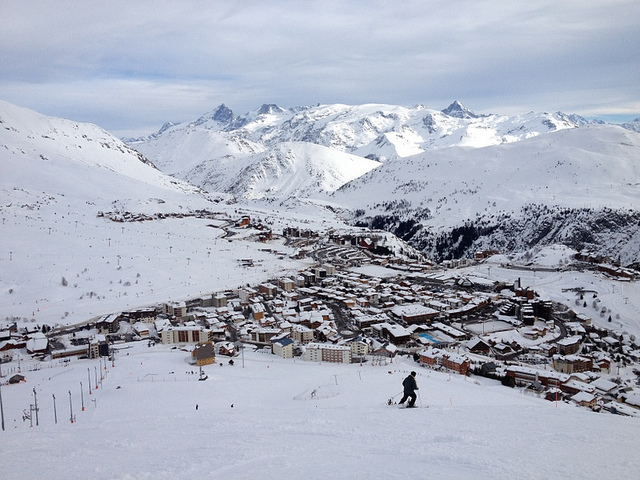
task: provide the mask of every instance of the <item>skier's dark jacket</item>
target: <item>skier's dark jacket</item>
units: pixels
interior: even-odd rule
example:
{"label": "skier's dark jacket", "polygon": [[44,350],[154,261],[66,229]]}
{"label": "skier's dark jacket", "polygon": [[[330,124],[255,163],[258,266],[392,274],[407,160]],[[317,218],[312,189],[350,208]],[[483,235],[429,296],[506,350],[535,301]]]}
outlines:
{"label": "skier's dark jacket", "polygon": [[406,394],[412,394],[418,388],[417,385],[415,378],[411,375],[410,375],[403,380],[404,392]]}

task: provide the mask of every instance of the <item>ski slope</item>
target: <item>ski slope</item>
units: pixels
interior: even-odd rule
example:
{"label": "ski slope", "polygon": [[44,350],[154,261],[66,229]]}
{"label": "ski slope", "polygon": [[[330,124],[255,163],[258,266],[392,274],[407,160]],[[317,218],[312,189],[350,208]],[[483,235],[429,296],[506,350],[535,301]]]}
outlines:
{"label": "ski slope", "polygon": [[[411,360],[398,360],[385,366],[317,364],[249,351],[231,367],[224,358],[217,364],[202,367],[209,379],[199,382],[196,368],[187,363],[188,352],[163,346],[148,347],[145,341],[117,353],[114,368],[108,363],[104,379],[88,394],[88,376],[93,384],[100,363],[94,360],[71,360],[70,364],[38,363],[39,370],[29,371],[36,365],[23,358],[22,367],[27,383],[2,387],[6,431],[0,432],[3,478],[28,480],[41,478],[142,479],[187,479],[195,477],[236,479],[323,478],[384,478],[495,479],[532,478],[636,479],[639,463],[637,453],[640,419],[593,413],[585,409],[531,397],[488,380],[479,380],[422,369]],[[428,409],[405,410],[385,404],[388,398],[402,391],[401,382],[410,370],[418,370],[419,405],[429,405]],[[20,419],[33,400],[34,387],[40,408],[38,427]],[[56,398],[57,425],[54,418],[53,394]],[[76,422],[70,423],[70,400]],[[79,391],[83,381],[83,399]]]}

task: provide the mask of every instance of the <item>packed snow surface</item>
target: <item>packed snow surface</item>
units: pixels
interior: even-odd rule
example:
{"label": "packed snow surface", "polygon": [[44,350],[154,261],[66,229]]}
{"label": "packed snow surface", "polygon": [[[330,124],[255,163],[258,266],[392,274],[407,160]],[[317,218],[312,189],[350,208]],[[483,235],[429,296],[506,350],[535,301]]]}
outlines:
{"label": "packed snow surface", "polygon": [[[108,361],[106,373],[97,360],[71,360],[70,364],[21,362],[26,383],[2,387],[6,430],[1,432],[3,479],[65,478],[120,479],[259,478],[389,478],[494,479],[533,478],[635,479],[640,463],[637,454],[640,419],[592,413],[586,409],[527,396],[518,389],[507,389],[496,382],[440,373],[420,368],[411,360],[398,359],[388,365],[311,363],[249,351],[232,366],[218,356],[219,363],[203,367],[207,381],[198,381],[197,368],[187,364],[188,352],[163,346],[148,347],[144,341],[117,352],[113,368]],[[407,410],[385,404],[390,397],[398,401],[402,380],[412,370],[418,371],[419,400],[417,409]],[[33,403],[35,389],[40,410],[38,427],[22,420],[23,410]],[[104,376],[95,390],[96,370]],[[76,422],[70,422],[72,408]],[[90,376],[92,393],[87,392]]]}

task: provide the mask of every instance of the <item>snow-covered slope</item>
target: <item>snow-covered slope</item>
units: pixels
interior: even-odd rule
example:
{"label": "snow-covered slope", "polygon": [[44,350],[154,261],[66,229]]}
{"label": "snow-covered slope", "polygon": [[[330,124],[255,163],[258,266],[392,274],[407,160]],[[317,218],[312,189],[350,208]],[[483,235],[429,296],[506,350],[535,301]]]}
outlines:
{"label": "snow-covered slope", "polygon": [[232,193],[238,198],[285,200],[290,197],[303,198],[322,192],[332,192],[348,182],[379,166],[379,162],[335,151],[321,146],[299,142],[284,142],[241,163],[247,163],[237,174],[227,180],[227,187],[222,190]]}
{"label": "snow-covered slope", "polygon": [[[14,190],[19,189],[23,196],[19,201],[28,202],[43,194],[51,201],[89,201],[99,209],[112,208],[112,201],[125,208],[141,208],[146,204],[154,204],[154,209],[171,211],[209,203],[198,188],[164,174],[138,152],[95,125],[78,123],[68,120],[50,117],[4,102],[0,101],[0,150],[2,157],[1,195],[4,203],[16,200]],[[180,203],[180,207],[168,200]]]}
{"label": "snow-covered slope", "polygon": [[[607,253],[616,257],[622,249],[629,264],[640,255],[640,241],[630,228],[636,225],[640,198],[640,135],[616,126],[594,125],[586,127],[565,130],[515,143],[478,149],[459,147],[434,151],[392,161],[346,185],[331,197],[336,205],[350,208],[358,221],[377,228],[391,228],[407,238],[414,237],[420,229],[421,246],[435,253],[436,248],[427,237],[442,234],[447,237],[455,228],[467,227],[490,230],[473,234],[480,237],[523,221],[533,230],[514,229],[513,235],[522,238],[504,238],[498,247],[507,249],[526,248],[544,239],[543,230],[552,230],[558,234],[545,240],[549,242],[571,240],[577,228],[598,233],[598,225],[588,225],[598,217],[604,225],[609,217],[611,229],[602,231],[611,237],[582,242],[584,246],[606,240]],[[578,210],[587,212],[576,225],[570,225]],[[551,226],[552,219],[543,218],[553,212],[559,225]],[[467,233],[467,249],[476,240]],[[575,237],[573,247],[579,247],[580,240]],[[474,252],[469,250],[457,254]]]}
{"label": "snow-covered slope", "polygon": [[[209,379],[200,383],[186,362],[189,353],[161,345],[150,347],[140,341],[117,353],[114,367],[108,361],[100,387],[89,395],[84,383],[84,411],[80,390],[90,368],[91,378],[98,360],[72,360],[69,364],[22,361],[27,383],[2,387],[7,431],[0,431],[3,478],[28,480],[44,478],[137,479],[187,480],[196,477],[238,480],[296,478],[314,480],[331,478],[376,479],[433,478],[451,480],[508,480],[519,478],[631,479],[636,477],[639,419],[591,412],[562,402],[556,403],[527,395],[524,390],[502,387],[498,382],[421,369],[412,360],[396,359],[388,365],[319,363],[282,358],[262,353],[246,352],[243,368],[238,357],[233,367],[220,363],[202,367]],[[411,370],[417,371],[421,408],[406,410],[384,404],[402,389],[401,383]],[[38,389],[39,425],[32,428],[20,418],[33,401],[32,388]],[[70,424],[70,404],[76,419]],[[57,400],[57,417],[54,411],[53,394]]]}
{"label": "snow-covered slope", "polygon": [[[196,187],[162,173],[138,153],[96,126],[41,115],[1,101],[0,106],[0,230],[0,301],[3,319],[20,319],[53,324],[83,320],[119,309],[196,294],[206,288],[214,289],[266,278],[272,273],[296,263],[277,259],[261,250],[262,244],[250,241],[242,242],[242,254],[266,265],[250,273],[238,266],[239,252],[226,241],[219,241],[228,218],[239,217],[232,208],[219,201],[222,197],[204,193]],[[254,219],[273,213],[251,214]]]}

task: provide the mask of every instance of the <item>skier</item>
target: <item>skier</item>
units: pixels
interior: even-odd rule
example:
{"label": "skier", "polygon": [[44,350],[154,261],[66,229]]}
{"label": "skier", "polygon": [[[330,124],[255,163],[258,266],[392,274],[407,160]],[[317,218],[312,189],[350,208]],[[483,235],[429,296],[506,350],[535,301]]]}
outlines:
{"label": "skier", "polygon": [[415,391],[419,389],[415,380],[416,372],[412,371],[409,376],[408,376],[403,380],[404,394],[399,404],[403,404],[407,399],[411,399],[410,400],[406,408],[414,408],[417,397],[417,395]]}

